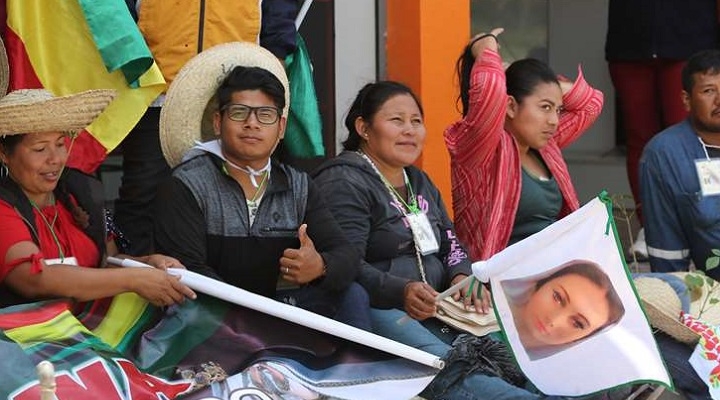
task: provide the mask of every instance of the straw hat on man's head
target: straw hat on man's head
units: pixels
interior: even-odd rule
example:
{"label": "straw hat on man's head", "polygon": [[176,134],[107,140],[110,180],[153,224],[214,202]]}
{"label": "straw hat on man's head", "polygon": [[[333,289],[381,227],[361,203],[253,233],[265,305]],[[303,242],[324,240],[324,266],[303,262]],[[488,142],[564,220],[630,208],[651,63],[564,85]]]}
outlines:
{"label": "straw hat on man's head", "polygon": [[681,322],[680,317],[683,310],[703,322],[710,325],[720,325],[720,303],[715,304],[708,299],[712,297],[712,289],[720,283],[713,282],[712,286],[707,282],[695,290],[689,290],[684,280],[688,273],[684,272],[677,273],[641,275],[633,280],[649,321],[653,327],[684,343],[693,344],[699,340],[700,335]]}
{"label": "straw hat on man's head", "polygon": [[113,90],[91,90],[63,97],[55,97],[48,91],[41,89],[23,89],[14,91],[6,95],[9,77],[9,70],[7,54],[2,40],[0,40],[0,101],[0,136],[29,133],[78,131],[87,127],[107,106],[114,98],[117,93]]}
{"label": "straw hat on man's head", "polygon": [[283,115],[287,115],[289,104],[289,85],[283,63],[269,51],[256,44],[248,42],[233,42],[215,46],[200,53],[185,64],[169,87],[160,115],[159,133],[162,150],[169,165],[174,167],[181,162],[184,154],[198,142],[216,139],[212,123],[212,115],[219,108],[215,97],[216,91],[228,73],[238,66],[263,68],[277,77],[285,88],[285,104]]}

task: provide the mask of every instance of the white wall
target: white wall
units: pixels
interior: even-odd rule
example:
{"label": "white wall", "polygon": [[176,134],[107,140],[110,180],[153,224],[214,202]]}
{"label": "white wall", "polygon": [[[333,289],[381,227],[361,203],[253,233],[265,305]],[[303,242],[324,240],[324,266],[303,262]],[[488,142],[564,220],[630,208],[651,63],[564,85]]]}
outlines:
{"label": "white wall", "polygon": [[578,63],[582,64],[583,71],[586,79],[590,84],[603,92],[605,101],[602,113],[593,126],[579,139],[564,152],[581,204],[596,196],[602,189],[611,194],[630,194],[627,178],[624,153],[616,148],[615,131],[615,94],[604,57],[604,48],[607,25],[608,0],[549,0],[548,5],[549,35],[548,44],[550,64],[556,72],[575,78]]}
{"label": "white wall", "polygon": [[344,126],[344,120],[347,110],[358,91],[364,84],[376,80],[377,57],[376,9],[374,0],[335,0],[335,71],[336,93],[336,141],[339,149],[340,143],[345,140],[347,132]]}
{"label": "white wall", "polygon": [[614,93],[604,57],[604,47],[607,25],[607,16],[608,0],[550,0],[549,5],[549,56],[550,64],[556,72],[574,78],[577,70],[577,64],[581,64],[587,81],[605,94],[605,104],[600,117],[588,133],[584,135],[569,149],[573,151],[601,154],[610,150],[615,146],[614,107]]}

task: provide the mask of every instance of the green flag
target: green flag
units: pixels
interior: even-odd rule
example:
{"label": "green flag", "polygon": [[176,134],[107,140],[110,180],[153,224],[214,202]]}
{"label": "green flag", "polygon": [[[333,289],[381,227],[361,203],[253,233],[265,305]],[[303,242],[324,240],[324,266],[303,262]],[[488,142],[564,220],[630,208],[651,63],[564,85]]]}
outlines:
{"label": "green flag", "polygon": [[137,81],[152,65],[154,61],[151,53],[133,19],[124,1],[114,0],[97,1],[93,0],[78,0],[87,22],[90,32],[109,73],[120,69],[129,84],[137,88]]}
{"label": "green flag", "polygon": [[290,102],[289,113],[284,144],[293,156],[301,158],[311,158],[325,155],[322,134],[322,124],[318,106],[318,102],[315,90],[311,63],[305,42],[298,33],[297,38],[297,48],[295,52],[287,57],[285,62],[290,88]]}

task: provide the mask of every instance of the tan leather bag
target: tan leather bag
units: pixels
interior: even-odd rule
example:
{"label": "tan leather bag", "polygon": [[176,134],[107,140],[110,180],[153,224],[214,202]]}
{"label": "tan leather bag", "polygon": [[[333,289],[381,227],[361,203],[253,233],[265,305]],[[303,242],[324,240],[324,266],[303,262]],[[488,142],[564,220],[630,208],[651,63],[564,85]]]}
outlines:
{"label": "tan leather bag", "polygon": [[462,331],[478,336],[483,336],[489,333],[499,331],[500,327],[492,308],[487,314],[481,314],[471,310],[466,310],[463,302],[455,300],[449,296],[444,298],[437,306],[437,312],[436,317],[447,325],[456,329]]}

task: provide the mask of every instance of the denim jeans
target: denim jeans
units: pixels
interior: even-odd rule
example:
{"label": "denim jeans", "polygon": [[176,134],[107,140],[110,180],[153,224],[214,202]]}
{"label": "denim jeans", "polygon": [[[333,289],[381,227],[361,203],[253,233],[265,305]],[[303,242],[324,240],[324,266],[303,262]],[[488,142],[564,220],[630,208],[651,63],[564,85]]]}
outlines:
{"label": "denim jeans", "polygon": [[[492,334],[481,337],[465,334],[456,337],[449,353],[443,357],[446,365],[419,396],[429,400],[466,400],[561,399],[568,399],[561,396],[547,396],[539,392],[533,384],[529,382],[517,365],[515,359],[498,334]],[[630,391],[630,387],[621,387],[596,394],[575,398],[579,400],[613,400],[626,398]]]}
{"label": "denim jeans", "polygon": [[[465,364],[454,362],[446,366],[441,372],[419,396],[429,400],[516,400],[534,399],[558,400],[571,398],[559,396],[547,396],[540,393],[529,384],[523,388],[513,385],[499,377],[487,375],[478,371],[465,374],[467,368]],[[604,400],[625,399],[632,389],[628,387],[620,387],[598,394],[573,398],[577,400]]]}
{"label": "denim jeans", "polygon": [[518,367],[510,351],[503,342],[493,336],[477,337],[472,335],[465,334],[458,336],[453,343],[452,350],[443,359],[447,363],[434,379],[420,395],[424,398],[430,400],[488,400],[558,399],[562,397],[544,396],[533,389]]}
{"label": "denim jeans", "polygon": [[369,297],[365,289],[357,283],[352,283],[347,290],[340,292],[332,292],[322,289],[318,286],[306,285],[299,288],[278,291],[275,297],[278,301],[302,308],[360,329],[371,331]]}
{"label": "denim jeans", "polygon": [[164,158],[161,150],[159,136],[159,121],[160,107],[149,107],[138,123],[120,145],[123,156],[121,185],[119,189],[119,197],[115,202],[115,221],[128,240],[128,254],[133,255],[144,255],[152,253],[153,245],[153,220],[152,205],[158,186],[170,176],[171,170]]}
{"label": "denim jeans", "polygon": [[[461,361],[452,361],[439,373],[421,395],[428,400],[486,400],[497,399],[504,400],[554,398],[535,394],[525,389],[513,385],[498,377],[483,374],[479,372],[469,372],[468,364]],[[406,319],[399,325],[398,320],[407,315],[403,311],[396,309],[382,309],[370,308],[374,333],[441,357],[446,357],[451,349],[451,344],[459,332],[447,328],[444,324],[435,319],[420,321],[412,319]]]}
{"label": "denim jeans", "polygon": [[440,357],[445,356],[451,348],[451,344],[457,334],[457,332],[445,328],[442,323],[434,319],[429,319],[425,321],[419,321],[405,317],[402,324],[397,322],[408,314],[398,309],[383,309],[371,308],[370,313],[372,324],[372,331],[379,335],[421,350]]}
{"label": "denim jeans", "polygon": [[562,397],[548,396],[531,392],[513,385],[496,376],[491,376],[478,372],[474,372],[459,379],[464,373],[465,365],[460,363],[453,363],[445,367],[442,374],[438,375],[421,395],[424,399],[433,400],[499,400],[552,399],[562,399]]}
{"label": "denim jeans", "polygon": [[678,341],[668,335],[658,331],[654,336],[659,348],[661,355],[672,378],[676,389],[680,391],[688,400],[710,400],[711,397],[707,386],[689,363],[689,359],[693,351],[694,347]]}

